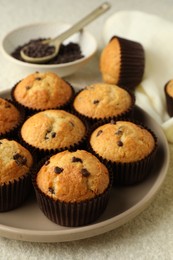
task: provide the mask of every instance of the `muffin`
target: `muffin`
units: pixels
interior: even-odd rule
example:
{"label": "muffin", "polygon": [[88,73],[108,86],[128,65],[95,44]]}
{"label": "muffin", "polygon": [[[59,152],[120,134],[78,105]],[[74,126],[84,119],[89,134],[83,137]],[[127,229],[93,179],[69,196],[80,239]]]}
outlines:
{"label": "muffin", "polygon": [[119,184],[128,185],[137,183],[143,180],[151,171],[153,161],[156,153],[155,153],[157,145],[157,140],[153,132],[147,128],[139,124],[129,121],[119,121],[115,122],[109,123],[96,127],[92,132],[89,139],[90,148],[95,155],[103,161],[106,165],[110,165],[112,167],[114,176],[114,183],[118,185]]}
{"label": "muffin", "polygon": [[90,121],[96,121],[105,119],[129,117],[132,113],[134,106],[135,102],[135,98],[133,94],[129,91],[125,89],[118,86],[104,83],[96,83],[87,87],[79,92],[75,97],[73,103],[73,110],[79,115]]}
{"label": "muffin", "polygon": [[75,149],[83,143],[87,132],[87,129],[85,125],[79,118],[72,114],[63,110],[44,110],[46,111],[39,112],[33,115],[26,120],[22,126],[20,132],[21,142],[22,140],[24,145],[30,150],[32,151],[36,150],[41,157],[51,153],[55,153],[62,150],[69,149]]}
{"label": "muffin", "polygon": [[6,100],[2,98],[0,98],[0,139],[3,138],[16,138],[16,132],[21,125],[23,123],[25,114],[24,113],[15,103],[9,100]]}
{"label": "muffin", "polygon": [[30,171],[33,164],[33,160],[31,155],[29,151],[14,140],[2,139],[0,141],[0,169],[1,167],[0,176],[0,212],[8,211],[18,207],[23,203],[26,198],[31,190],[31,186]]}
{"label": "muffin", "polygon": [[73,96],[73,90],[72,86],[62,79],[59,76],[52,72],[48,72],[42,73],[36,72],[29,75],[13,87],[11,94],[12,98],[26,109],[28,113],[32,113],[44,110],[51,109],[57,109],[55,108],[61,109],[67,106],[71,100]]}
{"label": "muffin", "polygon": [[66,150],[52,156],[42,165],[39,168],[33,175],[33,182],[39,206],[44,213],[51,221],[64,226],[79,226],[89,224],[98,218],[104,210],[108,202],[110,193],[111,183],[109,172],[105,165],[100,162],[94,155],[84,150],[79,150],[72,152]]}
{"label": "muffin", "polygon": [[165,84],[164,89],[166,99],[166,103],[167,111],[170,117],[172,117],[173,115],[173,80],[170,80]]}
{"label": "muffin", "polygon": [[142,80],[144,72],[145,60],[143,47],[140,43],[126,39],[114,36],[104,48],[101,54],[100,59],[100,69],[103,79],[106,83],[115,84],[119,86],[123,86],[132,89],[134,89]]}

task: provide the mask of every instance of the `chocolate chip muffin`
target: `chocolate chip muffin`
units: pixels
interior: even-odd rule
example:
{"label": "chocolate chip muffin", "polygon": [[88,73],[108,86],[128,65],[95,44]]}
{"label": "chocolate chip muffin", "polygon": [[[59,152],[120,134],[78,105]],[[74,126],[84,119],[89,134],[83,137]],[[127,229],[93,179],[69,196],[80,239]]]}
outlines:
{"label": "chocolate chip muffin", "polygon": [[145,62],[144,50],[142,45],[140,43],[126,39],[120,37],[114,36],[104,48],[101,54],[100,59],[100,70],[104,81],[111,84],[116,84],[119,86],[123,86],[132,89],[139,85],[142,80],[144,72]]}
{"label": "chocolate chip muffin", "polygon": [[173,115],[173,80],[170,80],[165,84],[164,89],[166,99],[166,103],[167,111],[170,117],[172,117]]}
{"label": "chocolate chip muffin", "polygon": [[90,121],[95,121],[114,118],[115,119],[129,117],[132,113],[134,106],[135,102],[135,98],[133,94],[128,90],[115,85],[108,84],[104,83],[96,83],[87,87],[79,92],[74,99],[73,103],[73,107],[74,111],[78,113],[79,116],[81,116]]}
{"label": "chocolate chip muffin", "polygon": [[30,191],[31,186],[30,177],[30,170],[33,164],[33,160],[32,156],[28,150],[22,146],[17,142],[13,140],[4,139],[0,139],[0,166],[1,170],[0,175],[0,212],[7,211],[13,209],[17,207],[25,200],[28,195]]}
{"label": "chocolate chip muffin", "polygon": [[37,196],[38,202],[45,215],[50,219],[58,224],[68,226],[76,226],[88,224],[96,219],[102,212],[105,208],[107,204],[109,196],[111,182],[110,179],[109,172],[105,165],[100,162],[94,155],[84,150],[79,150],[72,152],[66,150],[50,157],[40,168],[33,177],[33,181]]}
{"label": "chocolate chip muffin", "polygon": [[94,153],[108,165],[110,164],[113,169],[114,173],[115,183],[128,184],[133,184],[138,182],[142,180],[151,172],[152,164],[154,158],[157,145],[157,140],[153,132],[145,127],[139,124],[133,122],[127,121],[118,121],[116,122],[108,123],[100,126],[95,129],[91,134],[89,139],[90,147]]}
{"label": "chocolate chip muffin", "polygon": [[9,100],[6,100],[2,98],[0,98],[0,138],[7,138],[11,137],[15,138],[16,136],[15,137],[16,132],[21,125],[23,123],[25,114],[24,113],[15,103]]}
{"label": "chocolate chip muffin", "polygon": [[25,108],[28,113],[32,113],[44,110],[51,109],[57,109],[55,108],[61,109],[67,106],[72,98],[74,92],[72,86],[61,78],[56,74],[52,72],[46,72],[44,73],[36,72],[29,75],[13,87],[11,94],[12,98],[21,105]]}
{"label": "chocolate chip muffin", "polygon": [[82,144],[85,138],[87,130],[85,124],[76,116],[70,113],[63,110],[46,110],[41,112],[40,112],[33,115],[26,120],[22,126],[20,134],[22,140],[24,141],[27,148],[33,150],[37,150],[38,154],[45,155],[53,152],[54,153],[61,150],[70,149],[74,149]]}

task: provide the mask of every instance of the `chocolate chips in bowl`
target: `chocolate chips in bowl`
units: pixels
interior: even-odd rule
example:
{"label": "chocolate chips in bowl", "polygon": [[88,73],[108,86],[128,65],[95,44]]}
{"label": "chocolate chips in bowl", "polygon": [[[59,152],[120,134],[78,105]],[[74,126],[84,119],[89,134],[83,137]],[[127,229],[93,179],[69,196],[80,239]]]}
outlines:
{"label": "chocolate chips in bowl", "polygon": [[[26,43],[16,47],[11,54],[11,56],[18,60],[25,62],[26,61],[22,59],[20,52],[24,47],[28,46],[25,51],[28,56],[33,57],[43,57],[52,54],[54,51],[54,47],[47,44],[44,44],[41,42],[48,39],[41,38],[37,38],[39,39],[33,39]],[[59,64],[71,62],[80,59],[84,57],[84,55],[81,50],[80,46],[78,43],[70,42],[66,44],[61,44],[60,49],[57,55],[52,59],[43,64]]]}

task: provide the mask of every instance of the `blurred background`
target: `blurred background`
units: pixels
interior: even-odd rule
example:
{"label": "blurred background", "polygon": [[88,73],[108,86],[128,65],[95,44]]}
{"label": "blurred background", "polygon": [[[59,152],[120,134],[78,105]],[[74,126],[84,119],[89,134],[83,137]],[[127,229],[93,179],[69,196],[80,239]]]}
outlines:
{"label": "blurred background", "polygon": [[[105,1],[97,0],[88,1],[84,0],[37,0],[33,1],[29,0],[0,0],[0,19],[1,23],[0,28],[0,39],[2,39],[4,33],[13,29],[16,27],[33,22],[52,21],[56,21],[58,20],[66,22],[73,23],[80,19],[87,14],[88,14],[88,10],[92,10]],[[97,19],[97,22],[94,22],[86,27],[92,32],[94,32],[98,39],[100,39],[101,33],[101,28],[103,24],[107,17],[116,12],[122,10],[140,10],[148,13],[155,14],[173,21],[173,0],[147,0],[143,1],[139,0],[109,0],[108,2],[112,4],[112,8],[102,16]]]}
{"label": "blurred background", "polygon": [[[95,0],[90,1],[82,0],[33,0],[0,0],[0,42],[7,33],[16,28],[30,23],[56,21],[64,22],[73,24],[86,15],[105,1]],[[124,10],[138,10],[152,14],[155,14],[168,20],[173,21],[173,0],[147,0],[143,1],[137,0],[109,0],[108,2],[112,5],[111,9],[91,23],[85,27],[95,36],[98,43],[98,51],[90,63],[80,70],[80,74],[74,74],[67,79],[78,88],[81,84],[85,84],[86,80],[91,76],[87,83],[100,80],[98,76],[98,62],[100,51],[104,45],[102,31],[103,26],[107,18],[119,11]],[[4,58],[0,51],[0,66],[1,70],[0,85],[0,89],[10,88],[15,82],[21,79],[22,75],[13,69],[13,68]],[[10,72],[10,78],[7,72]]]}
{"label": "blurred background", "polygon": [[[36,1],[28,0],[0,0],[0,19],[1,23],[0,28],[0,41],[4,34],[16,27],[33,22],[63,21],[68,23],[74,23],[80,19],[87,14],[88,14],[89,10],[92,10],[105,1],[95,0],[90,1],[82,0],[34,0]],[[102,26],[107,17],[116,12],[122,10],[140,10],[149,13],[158,15],[169,20],[173,21],[173,8],[167,8],[173,5],[173,0],[144,0],[146,1],[138,0],[110,0],[107,2],[111,3],[112,7],[109,11],[102,16],[97,19],[97,21],[90,24],[86,27],[92,32],[96,32],[95,36],[100,40]]]}

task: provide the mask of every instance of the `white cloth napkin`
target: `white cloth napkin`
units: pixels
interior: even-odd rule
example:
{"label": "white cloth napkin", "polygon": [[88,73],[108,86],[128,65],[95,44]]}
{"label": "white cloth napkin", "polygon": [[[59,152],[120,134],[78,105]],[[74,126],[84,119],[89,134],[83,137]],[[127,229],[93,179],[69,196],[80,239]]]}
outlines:
{"label": "white cloth napkin", "polygon": [[106,45],[113,35],[115,35],[139,42],[144,46],[146,62],[144,76],[140,86],[136,90],[136,104],[142,108],[152,116],[162,127],[169,142],[173,143],[173,119],[168,116],[166,107],[164,90],[164,86],[168,80],[173,79],[173,23],[172,23],[154,15],[148,14],[138,11],[121,11],[112,15],[105,23],[103,29],[103,37]]}

